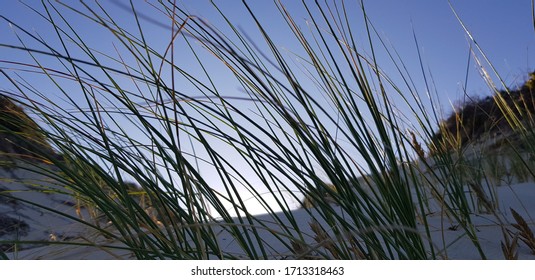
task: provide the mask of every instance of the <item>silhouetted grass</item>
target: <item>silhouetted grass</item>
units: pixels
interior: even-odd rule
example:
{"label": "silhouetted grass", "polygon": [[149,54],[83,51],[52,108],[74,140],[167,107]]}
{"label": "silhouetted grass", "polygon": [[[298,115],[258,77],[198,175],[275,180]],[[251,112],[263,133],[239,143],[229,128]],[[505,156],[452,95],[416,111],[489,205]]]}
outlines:
{"label": "silhouetted grass", "polygon": [[[249,21],[257,26],[261,41],[252,42],[223,14],[227,26],[213,26],[170,3],[160,4],[161,16],[171,22],[171,39],[165,51],[157,50],[148,39],[137,7],[130,5],[130,20],[138,23],[138,29],[128,31],[100,6],[43,3],[46,13],[41,14],[56,32],[55,44],[37,36],[10,21],[21,40],[21,45],[0,45],[27,54],[34,63],[18,64],[14,60],[15,73],[30,69],[48,78],[58,99],[51,98],[45,89],[2,69],[15,89],[11,94],[40,120],[43,130],[38,129],[62,158],[41,151],[37,154],[61,170],[48,175],[59,181],[95,212],[91,220],[73,216],[75,222],[86,221],[103,236],[116,242],[140,259],[261,259],[288,258],[389,259],[426,259],[447,258],[448,243],[437,249],[437,240],[432,240],[427,220],[431,204],[438,204],[445,219],[456,222],[482,257],[486,259],[471,219],[475,207],[466,194],[474,180],[466,171],[463,152],[468,142],[507,124],[515,132],[521,124],[527,133],[531,131],[524,117],[533,111],[525,89],[498,94],[496,105],[487,99],[467,104],[443,123],[440,132],[436,132],[436,112],[425,109],[417,92],[409,86],[396,85],[376,62],[375,50],[384,50],[399,70],[404,67],[378,37],[362,3],[350,7],[304,1],[301,8],[310,16],[309,32],[304,32],[282,3],[276,2],[281,18],[297,43],[301,67],[290,63],[294,57],[281,52],[267,27],[272,23],[258,20],[257,13],[244,3]],[[65,9],[86,18],[101,32],[114,35],[117,53],[100,53],[85,41],[82,34],[59,12]],[[359,49],[347,9],[359,9],[364,17],[362,24],[371,49]],[[269,224],[252,214],[244,198],[251,195],[274,222]],[[411,126],[395,114],[396,106],[391,100],[403,100],[417,126]],[[294,203],[302,200],[311,223],[302,229],[293,211]],[[219,81],[222,76],[242,88],[239,95],[228,94]],[[222,246],[218,238],[223,231],[234,240],[234,248]],[[426,157],[413,132],[407,132],[407,127],[413,129],[433,153]],[[174,55],[177,51],[188,55],[197,64],[183,65]],[[275,250],[267,240],[279,241],[285,250]],[[86,241],[85,245],[107,248],[102,244]],[[399,74],[405,82],[412,78],[400,70]],[[309,228],[315,234],[311,237],[304,234]],[[236,246],[244,253],[235,253]]]}

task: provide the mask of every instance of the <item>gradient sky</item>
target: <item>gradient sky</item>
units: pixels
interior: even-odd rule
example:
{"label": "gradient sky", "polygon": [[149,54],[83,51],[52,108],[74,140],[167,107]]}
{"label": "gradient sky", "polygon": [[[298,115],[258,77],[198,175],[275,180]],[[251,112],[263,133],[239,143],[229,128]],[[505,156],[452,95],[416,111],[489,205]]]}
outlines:
{"label": "gradient sky", "polygon": [[[456,100],[463,95],[459,84],[464,84],[468,58],[468,41],[465,33],[456,19],[447,1],[397,0],[364,1],[370,18],[382,36],[392,44],[410,67],[411,75],[417,78],[420,72],[412,32],[414,30],[423,54],[424,66],[429,68],[435,79],[438,93],[452,100]],[[505,81],[507,85],[516,85],[525,79],[528,72],[535,70],[535,35],[531,13],[531,0],[502,1],[498,0],[486,0],[456,1],[452,0],[452,5]],[[0,1],[0,13],[17,23],[46,37],[53,30],[30,10],[16,0]],[[241,2],[236,0],[216,1],[233,21],[250,35],[256,32]],[[257,11],[260,19],[273,22],[273,30],[284,27],[272,1],[249,1],[252,8]],[[177,1],[181,5],[187,7],[194,14],[202,16],[215,25],[220,24],[220,19],[208,0],[199,1]],[[95,38],[94,44],[105,50],[111,50],[111,42],[104,41],[102,35],[85,21],[66,13],[72,24],[78,28],[88,38]],[[467,92],[472,95],[485,95],[489,92],[478,76],[477,67],[471,62]],[[122,1],[101,1],[127,25],[132,23],[130,15],[116,5],[108,3]],[[0,24],[0,42],[7,43],[16,42],[9,25],[3,20]],[[300,1],[283,1],[289,10],[302,15],[303,25],[306,17],[302,11]],[[140,1],[133,1],[147,15],[156,15],[153,8]],[[20,1],[40,10],[40,1]],[[149,23],[147,28],[154,28],[157,34],[165,34],[166,31]],[[292,45],[281,40],[280,46],[292,50]],[[168,42],[168,36],[163,36],[162,41],[153,43],[164,45]],[[0,58],[4,59],[8,58],[3,50]],[[352,8],[355,1],[346,1]],[[158,17],[156,21],[169,24]],[[78,1],[63,1],[70,4]]]}
{"label": "gradient sky", "polygon": [[[425,71],[431,73],[436,91],[440,102],[440,107],[447,112],[451,111],[450,103],[462,99],[465,93],[471,96],[485,96],[491,92],[479,75],[480,70],[470,55],[470,41],[451,9],[448,1],[438,0],[433,1],[415,0],[375,0],[364,2],[369,17],[380,35],[394,47],[407,65],[408,70],[421,94],[426,93],[413,36],[414,31],[421,50]],[[452,0],[451,4],[504,81],[507,86],[519,85],[526,79],[527,73],[535,70],[535,33],[533,24],[531,0],[502,1],[498,0]],[[58,42],[50,25],[27,7],[16,0],[0,1],[0,14],[34,32],[57,46]],[[295,41],[289,40],[280,16],[272,1],[249,1],[252,8],[262,22],[267,23],[269,32],[274,35],[278,47],[290,50],[295,49]],[[159,17],[158,12],[144,1],[133,1],[140,12],[151,19],[144,22],[148,37],[155,49],[163,51],[169,41],[171,31],[164,27],[170,23]],[[96,29],[83,18],[66,10],[62,14],[68,19],[70,24],[82,34],[88,44],[102,51],[113,54],[113,37],[102,33],[101,29]],[[215,1],[230,19],[254,40],[258,39],[258,32],[240,1],[239,0]],[[216,26],[222,26],[222,21],[217,12],[207,0],[199,1],[177,1],[182,6]],[[135,31],[135,26],[130,13],[121,8],[121,1],[101,1],[118,22]],[[0,20],[0,44],[8,44],[19,45],[13,30],[5,20]],[[303,11],[300,1],[283,1],[300,25],[305,26],[307,16]],[[29,61],[27,54],[0,47],[0,61]],[[358,40],[366,41],[361,22],[355,22]],[[21,1],[38,10],[43,11],[39,1]],[[352,8],[347,12],[358,14],[356,1],[346,1]],[[179,52],[178,55],[182,64],[194,63],[191,56],[181,57]],[[10,90],[2,76],[0,80],[0,90]],[[386,63],[383,70],[388,73],[396,71]],[[230,91],[238,89],[237,84],[226,84]],[[11,66],[0,62],[0,69],[8,70]],[[66,3],[78,5],[75,1],[63,1]],[[226,83],[222,76],[218,83]],[[35,83],[41,83],[37,77]]]}

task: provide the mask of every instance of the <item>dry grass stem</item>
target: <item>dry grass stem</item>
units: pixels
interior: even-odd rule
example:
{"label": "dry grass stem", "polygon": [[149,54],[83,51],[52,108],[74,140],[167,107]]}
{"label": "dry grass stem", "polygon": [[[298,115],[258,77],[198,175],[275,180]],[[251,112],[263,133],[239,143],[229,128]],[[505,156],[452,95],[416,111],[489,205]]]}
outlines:
{"label": "dry grass stem", "polygon": [[336,259],[340,259],[340,255],[338,253],[336,249],[336,247],[331,238],[318,222],[314,220],[313,222],[309,223],[310,227],[315,234],[314,238],[316,242],[331,253],[332,257]]}
{"label": "dry grass stem", "polygon": [[535,254],[535,239],[534,235],[532,231],[526,222],[521,215],[511,208],[510,209],[510,210],[516,222],[516,224],[512,224],[515,229],[519,230],[519,236],[522,241],[530,248],[533,254]]}
{"label": "dry grass stem", "polygon": [[478,202],[478,206],[482,205],[484,209],[485,213],[495,213],[496,209],[496,204],[490,200],[480,184],[469,183],[470,186],[476,195]]}
{"label": "dry grass stem", "polygon": [[506,260],[517,260],[518,258],[518,240],[519,234],[515,234],[510,242],[508,237],[505,238],[505,244],[502,240],[501,245],[502,251],[504,256]]}

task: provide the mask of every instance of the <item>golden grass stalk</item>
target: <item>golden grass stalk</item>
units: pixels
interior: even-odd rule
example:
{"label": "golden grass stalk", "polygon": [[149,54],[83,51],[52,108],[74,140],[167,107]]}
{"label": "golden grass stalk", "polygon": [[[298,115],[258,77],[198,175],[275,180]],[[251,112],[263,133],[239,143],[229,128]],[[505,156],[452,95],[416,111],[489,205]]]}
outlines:
{"label": "golden grass stalk", "polygon": [[509,238],[505,238],[505,244],[502,240],[501,245],[502,251],[506,260],[517,260],[518,258],[518,238],[519,236],[520,235],[516,234],[512,237],[514,238],[510,241],[509,242]]}
{"label": "golden grass stalk", "polygon": [[314,240],[324,248],[331,253],[331,254],[335,259],[339,259],[340,257],[336,249],[336,247],[332,239],[316,220],[312,221],[314,222],[309,223],[311,229],[314,233],[315,235]]}
{"label": "golden grass stalk", "polygon": [[516,222],[516,224],[512,224],[513,227],[519,231],[519,236],[522,241],[530,248],[533,254],[535,254],[535,238],[533,232],[524,219],[521,215],[514,210],[515,209],[510,208],[510,210]]}
{"label": "golden grass stalk", "polygon": [[496,204],[488,198],[488,197],[485,193],[481,185],[476,183],[469,183],[469,184],[471,188],[474,192],[475,193],[478,200],[478,206],[482,205],[484,209],[485,207],[486,213],[495,213],[496,208]]}

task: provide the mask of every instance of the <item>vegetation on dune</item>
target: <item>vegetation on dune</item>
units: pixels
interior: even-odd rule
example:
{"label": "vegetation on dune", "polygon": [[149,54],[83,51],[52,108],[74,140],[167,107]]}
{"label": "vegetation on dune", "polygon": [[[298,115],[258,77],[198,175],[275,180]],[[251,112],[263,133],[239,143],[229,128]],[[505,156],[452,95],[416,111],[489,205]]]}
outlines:
{"label": "vegetation on dune", "polygon": [[[454,110],[452,114],[439,124],[439,130],[435,133],[431,139],[431,147],[440,147],[446,150],[451,150],[466,146],[468,143],[478,141],[486,137],[496,137],[509,134],[520,129],[528,130],[535,126],[535,71],[529,75],[529,80],[516,89],[504,89],[484,98],[474,97],[465,98],[467,101]],[[457,144],[460,147],[452,147]]]}
{"label": "vegetation on dune", "polygon": [[41,131],[36,122],[26,114],[23,108],[15,103],[12,99],[4,95],[0,95],[0,154],[4,159],[13,158],[19,158],[23,157],[27,160],[34,160],[41,161],[46,159],[40,155],[47,154],[53,157],[57,156],[48,142],[45,135]]}

